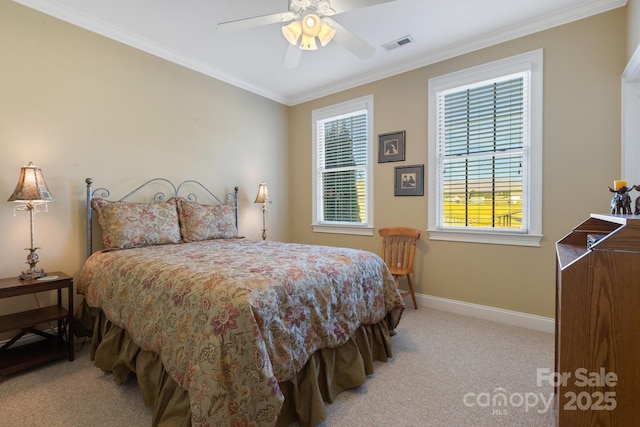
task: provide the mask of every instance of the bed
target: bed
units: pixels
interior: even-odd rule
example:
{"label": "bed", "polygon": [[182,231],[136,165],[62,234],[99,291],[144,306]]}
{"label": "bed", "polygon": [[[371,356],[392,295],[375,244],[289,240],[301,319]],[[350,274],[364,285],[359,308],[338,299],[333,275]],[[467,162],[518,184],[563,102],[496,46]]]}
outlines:
{"label": "bed", "polygon": [[[85,295],[78,315],[82,328],[92,339],[91,357],[97,367],[112,373],[118,383],[135,374],[145,403],[153,408],[153,425],[188,426],[286,426],[296,421],[301,425],[317,425],[326,417],[325,402],[331,402],[341,391],[362,385],[373,372],[375,361],[385,361],[392,356],[390,339],[405,307],[391,275],[381,258],[369,252],[351,249],[247,239],[238,236],[238,188],[221,199],[197,181],[189,180],[176,185],[161,177],[146,182],[115,201],[105,187],[93,189],[93,180],[87,177],[87,259],[76,282],[78,293]],[[94,240],[102,242],[102,249],[93,251]],[[197,192],[210,199],[204,202]]]}

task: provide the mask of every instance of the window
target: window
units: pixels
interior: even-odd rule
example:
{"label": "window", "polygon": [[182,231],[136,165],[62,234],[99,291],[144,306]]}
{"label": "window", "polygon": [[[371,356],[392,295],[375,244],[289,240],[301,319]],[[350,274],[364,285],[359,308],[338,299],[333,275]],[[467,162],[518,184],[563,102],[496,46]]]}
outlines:
{"label": "window", "polygon": [[539,246],[541,237],[542,113],[542,51],[539,50],[475,68],[431,79],[429,85],[429,229],[431,239]]}
{"label": "window", "polygon": [[373,235],[372,202],[372,147],[373,95],[362,98],[317,110],[312,111],[313,133],[313,217],[312,222],[314,231],[336,233]]}

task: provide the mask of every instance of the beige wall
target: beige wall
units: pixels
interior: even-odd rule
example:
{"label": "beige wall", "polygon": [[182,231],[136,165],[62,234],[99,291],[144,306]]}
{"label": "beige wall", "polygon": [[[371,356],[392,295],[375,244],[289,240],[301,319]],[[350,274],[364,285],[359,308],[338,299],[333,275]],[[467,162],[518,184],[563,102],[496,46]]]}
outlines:
{"label": "beige wall", "polygon": [[[25,263],[29,241],[29,222],[27,213],[19,212],[14,216],[12,203],[5,202],[15,187],[21,166],[31,161],[42,168],[48,185],[56,200],[46,213],[37,214],[35,219],[36,245],[40,247],[40,266],[49,271],[58,270],[77,276],[85,256],[84,209],[84,178],[94,177],[96,185],[109,185],[120,197],[146,179],[161,176],[177,180],[191,178],[210,184],[214,191],[227,192],[236,185],[240,187],[240,232],[245,236],[259,238],[262,226],[259,207],[253,203],[261,179],[268,183],[274,200],[268,226],[270,237],[284,239],[288,237],[287,155],[287,107],[49,17],[9,1],[0,3],[0,232],[0,277],[15,276],[28,267]],[[0,314],[35,307],[32,296],[0,301]]]}
{"label": "beige wall", "polygon": [[627,0],[627,7],[627,60],[631,59],[631,58],[640,45],[640,0]]}
{"label": "beige wall", "polygon": [[427,197],[393,197],[394,165],[427,164],[427,87],[429,78],[540,48],[544,48],[544,118],[543,239],[540,248],[430,241],[426,231],[421,239],[416,264],[417,292],[430,295],[554,318],[555,302],[555,242],[592,212],[606,212],[611,198],[607,188],[620,174],[620,77],[625,64],[626,8],[620,9],[448,60],[367,85],[292,107],[289,124],[291,142],[290,161],[291,227],[293,240],[359,248],[378,252],[380,243],[379,237],[362,237],[313,233],[311,229],[310,169],[311,149],[311,110],[369,94],[374,94],[375,134],[405,129],[407,135],[406,162],[375,164],[375,227],[403,225],[427,230]]}

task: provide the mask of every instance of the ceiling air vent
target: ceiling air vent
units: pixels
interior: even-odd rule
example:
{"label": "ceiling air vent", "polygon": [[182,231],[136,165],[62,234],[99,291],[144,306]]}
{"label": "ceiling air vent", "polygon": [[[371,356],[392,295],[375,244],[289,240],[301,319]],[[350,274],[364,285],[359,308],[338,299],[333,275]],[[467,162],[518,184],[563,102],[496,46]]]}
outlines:
{"label": "ceiling air vent", "polygon": [[399,39],[382,45],[383,48],[388,51],[407,45],[413,42],[413,40],[411,36],[407,35]]}

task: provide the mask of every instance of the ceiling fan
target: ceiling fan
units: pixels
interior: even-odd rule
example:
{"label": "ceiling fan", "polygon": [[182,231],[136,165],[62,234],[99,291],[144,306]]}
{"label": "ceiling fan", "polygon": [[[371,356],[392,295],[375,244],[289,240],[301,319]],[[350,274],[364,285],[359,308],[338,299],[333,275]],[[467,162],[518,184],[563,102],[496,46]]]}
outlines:
{"label": "ceiling fan", "polygon": [[259,26],[277,23],[290,23],[282,27],[283,35],[290,43],[283,61],[283,68],[294,68],[298,63],[303,50],[317,50],[316,37],[323,46],[334,40],[362,59],[368,58],[376,51],[373,47],[332,19],[335,15],[355,9],[367,7],[390,2],[394,0],[290,0],[288,11],[274,14],[259,16],[219,23],[218,30],[229,31],[246,29]]}

